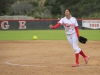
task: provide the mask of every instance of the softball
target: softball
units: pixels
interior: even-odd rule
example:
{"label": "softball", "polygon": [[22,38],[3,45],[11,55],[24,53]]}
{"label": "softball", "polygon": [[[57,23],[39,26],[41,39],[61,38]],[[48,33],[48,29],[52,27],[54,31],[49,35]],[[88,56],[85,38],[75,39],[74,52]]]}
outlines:
{"label": "softball", "polygon": [[36,40],[37,40],[37,36],[33,36],[33,39]]}

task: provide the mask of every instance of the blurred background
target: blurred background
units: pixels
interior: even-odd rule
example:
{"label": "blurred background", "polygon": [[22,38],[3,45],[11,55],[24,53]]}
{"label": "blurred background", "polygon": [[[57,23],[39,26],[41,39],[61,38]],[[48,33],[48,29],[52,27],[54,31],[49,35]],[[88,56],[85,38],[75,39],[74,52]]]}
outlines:
{"label": "blurred background", "polygon": [[100,0],[4,0],[0,1],[0,19],[3,19],[4,20],[5,18],[8,19],[6,18],[11,19],[18,19],[20,16],[20,19],[50,19],[50,18],[54,19],[58,19],[64,16],[64,10],[67,8],[71,9],[72,13],[72,15],[76,17],[77,18],[100,18]]}

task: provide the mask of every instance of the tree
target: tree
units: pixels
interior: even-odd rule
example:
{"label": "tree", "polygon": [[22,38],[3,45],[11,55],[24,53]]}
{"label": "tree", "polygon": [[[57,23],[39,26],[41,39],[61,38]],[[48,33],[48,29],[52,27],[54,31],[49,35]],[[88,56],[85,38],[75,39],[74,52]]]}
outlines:
{"label": "tree", "polygon": [[23,2],[13,4],[13,8],[15,16],[16,15],[26,15],[31,13],[33,9],[33,6],[27,2],[25,1],[21,1]]}
{"label": "tree", "polygon": [[11,8],[11,5],[15,2],[17,1],[15,0],[4,0],[0,1],[0,17],[2,15],[6,15],[9,11],[10,13],[9,8]]}

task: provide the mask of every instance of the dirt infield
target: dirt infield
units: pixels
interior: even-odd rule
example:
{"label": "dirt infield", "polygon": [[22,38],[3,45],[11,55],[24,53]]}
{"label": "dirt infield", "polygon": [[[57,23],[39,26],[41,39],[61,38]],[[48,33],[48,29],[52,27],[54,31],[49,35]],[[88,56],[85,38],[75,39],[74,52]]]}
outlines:
{"label": "dirt infield", "polygon": [[80,42],[79,46],[83,49],[86,54],[90,56],[89,63],[87,64],[84,63],[84,60],[82,56],[80,56],[80,66],[75,68],[73,67],[71,67],[73,63],[75,60],[74,52],[72,48],[68,42],[67,40],[51,40],[38,40],[34,41],[35,40],[31,41],[0,41],[0,75],[99,75],[100,73],[100,41],[88,41],[88,43],[86,44],[81,44]]}

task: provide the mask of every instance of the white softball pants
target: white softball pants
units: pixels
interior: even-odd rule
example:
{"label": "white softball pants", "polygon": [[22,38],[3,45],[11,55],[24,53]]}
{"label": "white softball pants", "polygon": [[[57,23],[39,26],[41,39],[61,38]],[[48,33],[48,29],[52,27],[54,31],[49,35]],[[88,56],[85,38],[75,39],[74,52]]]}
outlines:
{"label": "white softball pants", "polygon": [[78,46],[78,39],[76,33],[72,33],[74,34],[67,34],[67,38],[69,42],[75,51],[75,53],[79,53],[81,50]]}

